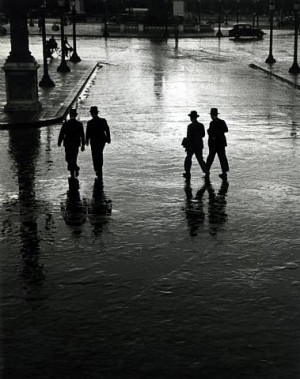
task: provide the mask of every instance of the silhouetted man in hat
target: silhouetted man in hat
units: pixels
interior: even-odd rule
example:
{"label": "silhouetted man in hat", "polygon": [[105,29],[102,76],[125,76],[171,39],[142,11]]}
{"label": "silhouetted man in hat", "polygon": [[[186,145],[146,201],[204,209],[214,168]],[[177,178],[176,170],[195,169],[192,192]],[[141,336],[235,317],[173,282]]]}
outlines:
{"label": "silhouetted man in hat", "polygon": [[59,135],[58,142],[58,146],[61,146],[62,141],[65,148],[65,159],[68,164],[68,169],[71,174],[71,178],[76,178],[79,174],[79,167],[77,164],[77,158],[80,145],[81,145],[81,151],[84,151],[85,147],[85,143],[84,132],[83,124],[76,119],[77,113],[76,109],[71,109],[69,113],[70,117],[68,121],[64,122],[61,128]]}
{"label": "silhouetted man in hat", "polygon": [[107,123],[106,119],[98,117],[98,109],[95,105],[90,108],[90,112],[92,119],[88,121],[86,131],[86,143],[88,146],[90,141],[94,169],[97,177],[102,180],[103,155],[103,151],[106,143],[111,143],[110,131],[109,127]]}
{"label": "silhouetted man in hat", "polygon": [[227,125],[226,125],[225,121],[218,118],[218,108],[211,108],[210,114],[212,119],[208,131],[209,140],[208,138],[209,154],[206,163],[207,171],[206,178],[209,179],[209,174],[210,168],[214,160],[216,154],[217,154],[221,165],[222,172],[219,176],[222,180],[227,180],[227,173],[229,169],[228,161],[226,155],[225,148],[227,145],[227,143],[225,135],[228,131]]}
{"label": "silhouetted man in hat", "polygon": [[205,129],[203,124],[198,122],[197,119],[199,116],[195,110],[192,110],[189,115],[191,122],[188,126],[187,131],[186,143],[184,147],[186,148],[186,152],[187,154],[184,163],[185,173],[184,171],[183,176],[189,181],[191,176],[192,157],[194,153],[203,172],[206,173],[206,165],[203,159],[203,138],[205,135]]}

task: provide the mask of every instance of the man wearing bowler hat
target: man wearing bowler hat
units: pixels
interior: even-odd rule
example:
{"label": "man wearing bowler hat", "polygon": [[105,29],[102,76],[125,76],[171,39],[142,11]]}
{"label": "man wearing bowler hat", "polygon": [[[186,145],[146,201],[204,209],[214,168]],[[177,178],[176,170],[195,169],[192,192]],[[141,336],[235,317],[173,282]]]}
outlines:
{"label": "man wearing bowler hat", "polygon": [[106,143],[111,143],[110,131],[109,127],[107,123],[106,119],[98,117],[99,110],[95,105],[90,108],[90,112],[92,119],[88,121],[86,131],[86,145],[89,145],[90,141],[94,169],[97,177],[102,181],[103,153],[104,148]]}
{"label": "man wearing bowler hat", "polygon": [[203,172],[206,173],[206,165],[203,159],[202,150],[203,152],[203,138],[205,135],[205,129],[203,124],[198,122],[197,119],[199,116],[195,110],[192,110],[189,115],[191,122],[188,126],[187,131],[187,136],[185,140],[186,142],[184,146],[186,149],[186,157],[184,163],[184,167],[185,171],[182,175],[189,181],[191,176],[192,157],[194,153]]}
{"label": "man wearing bowler hat", "polygon": [[65,149],[65,159],[68,165],[68,169],[70,172],[72,180],[79,175],[79,167],[77,164],[77,158],[80,144],[81,146],[81,151],[84,151],[85,147],[85,143],[84,132],[83,124],[76,119],[77,113],[76,109],[71,109],[69,113],[70,117],[68,121],[64,122],[61,128],[59,135],[58,142],[58,146],[61,146],[62,141]]}
{"label": "man wearing bowler hat", "polygon": [[209,174],[210,168],[214,160],[216,154],[217,154],[221,165],[222,173],[218,176],[223,180],[227,180],[227,173],[229,169],[228,161],[226,155],[225,148],[227,145],[227,143],[225,135],[228,131],[227,125],[226,125],[225,121],[218,118],[218,108],[211,108],[210,114],[212,119],[208,130],[208,134],[209,138],[208,137],[209,154],[207,158],[206,165],[207,169],[206,178],[209,179]]}

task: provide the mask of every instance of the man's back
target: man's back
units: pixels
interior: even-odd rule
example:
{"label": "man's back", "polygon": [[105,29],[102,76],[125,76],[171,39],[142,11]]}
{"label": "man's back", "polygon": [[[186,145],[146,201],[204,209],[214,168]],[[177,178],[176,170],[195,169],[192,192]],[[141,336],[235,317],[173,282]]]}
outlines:
{"label": "man's back", "polygon": [[226,138],[224,133],[228,132],[228,129],[226,124],[224,120],[217,118],[216,118],[210,122],[210,126],[208,131],[209,139],[209,145],[211,146],[220,147],[227,146],[227,143]]}
{"label": "man's back", "polygon": [[199,147],[203,148],[203,141],[202,139],[205,135],[205,131],[204,126],[203,124],[198,122],[199,121],[193,121],[192,123],[188,125],[187,137],[188,141],[191,145],[195,147]]}
{"label": "man's back", "polygon": [[74,146],[79,147],[81,143],[84,139],[84,133],[83,124],[75,119],[71,119],[63,123],[61,131],[59,137],[59,142],[64,141],[64,146]]}
{"label": "man's back", "polygon": [[90,119],[87,124],[86,137],[87,143],[90,139],[92,144],[97,143],[101,143],[110,142],[110,133],[108,125],[106,119],[98,117],[94,117],[91,121]]}

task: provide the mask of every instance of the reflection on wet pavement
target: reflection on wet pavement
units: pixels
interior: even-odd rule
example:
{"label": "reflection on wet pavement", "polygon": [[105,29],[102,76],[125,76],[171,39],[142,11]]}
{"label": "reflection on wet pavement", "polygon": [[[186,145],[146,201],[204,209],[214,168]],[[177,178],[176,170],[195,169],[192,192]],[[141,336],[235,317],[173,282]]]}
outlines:
{"label": "reflection on wet pavement", "polygon": [[[60,125],[39,129],[1,131],[0,167],[2,302],[3,377],[7,379],[44,378],[203,378],[295,378],[300,375],[297,360],[299,353],[299,185],[299,145],[297,136],[299,124],[299,92],[249,69],[247,63],[236,68],[232,45],[227,40],[216,46],[216,40],[180,41],[176,51],[173,43],[158,43],[146,40],[108,40],[107,44],[95,38],[81,53],[81,59],[99,55],[107,60],[79,104],[79,115],[84,124],[89,117],[89,107],[96,104],[111,127],[113,143],[104,149],[104,187],[95,180],[89,147],[79,155],[80,175],[78,180],[69,183],[63,151],[56,146]],[[205,182],[197,166],[193,166],[191,183],[185,183],[181,175],[185,155],[180,144],[186,132],[188,111],[196,108],[206,129],[210,120],[209,109],[217,105],[228,124],[228,155],[231,169],[228,183],[220,180],[218,163],[213,166],[210,182]],[[242,45],[246,55],[252,55],[253,44]]]}

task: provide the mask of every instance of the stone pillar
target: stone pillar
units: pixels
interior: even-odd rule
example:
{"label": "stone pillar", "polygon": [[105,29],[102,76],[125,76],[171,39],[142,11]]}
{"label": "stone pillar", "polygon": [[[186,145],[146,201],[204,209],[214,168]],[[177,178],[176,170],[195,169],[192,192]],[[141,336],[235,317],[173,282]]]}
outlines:
{"label": "stone pillar", "polygon": [[32,112],[40,109],[41,105],[38,100],[37,70],[39,66],[29,50],[29,44],[27,24],[27,18],[26,9],[21,6],[15,8],[10,14],[11,36],[11,51],[3,67],[5,72],[6,88],[6,95],[7,103],[5,107],[5,111],[10,112],[21,112],[28,111]]}

